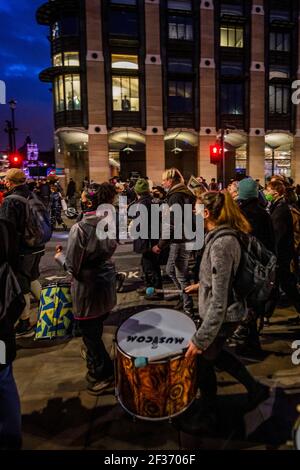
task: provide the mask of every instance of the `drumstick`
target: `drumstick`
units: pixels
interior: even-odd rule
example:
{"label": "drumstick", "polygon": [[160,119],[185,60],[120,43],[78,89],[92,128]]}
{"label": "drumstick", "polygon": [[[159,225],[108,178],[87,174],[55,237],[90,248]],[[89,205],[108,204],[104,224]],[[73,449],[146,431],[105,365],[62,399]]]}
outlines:
{"label": "drumstick", "polygon": [[148,287],[146,290],[146,295],[151,296],[157,293],[170,294],[183,294],[183,291],[178,289],[174,290],[170,289],[157,289],[152,287]]}
{"label": "drumstick", "polygon": [[143,357],[139,357],[135,358],[134,363],[135,367],[138,368],[146,367],[148,364],[153,363],[176,356],[180,355],[186,352],[187,348],[185,348],[178,351],[169,352],[159,356],[156,356],[152,358]]}

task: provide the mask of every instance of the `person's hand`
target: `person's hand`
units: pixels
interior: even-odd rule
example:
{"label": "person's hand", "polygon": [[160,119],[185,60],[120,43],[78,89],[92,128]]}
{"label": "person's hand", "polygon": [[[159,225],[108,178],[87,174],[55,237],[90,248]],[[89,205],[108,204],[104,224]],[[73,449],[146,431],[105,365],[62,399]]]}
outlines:
{"label": "person's hand", "polygon": [[199,287],[200,284],[198,283],[196,284],[191,285],[187,287],[186,287],[184,291],[185,291],[185,293],[189,294],[196,293],[198,291]]}
{"label": "person's hand", "polygon": [[156,245],[152,247],[152,252],[155,254],[159,255],[161,252],[161,250],[158,245]]}
{"label": "person's hand", "polygon": [[188,348],[185,354],[185,358],[187,359],[192,358],[199,354],[202,354],[203,351],[196,346],[191,340],[188,344]]}
{"label": "person's hand", "polygon": [[56,250],[55,256],[54,257],[55,259],[59,259],[63,251],[63,247],[61,245],[57,245],[55,250]]}

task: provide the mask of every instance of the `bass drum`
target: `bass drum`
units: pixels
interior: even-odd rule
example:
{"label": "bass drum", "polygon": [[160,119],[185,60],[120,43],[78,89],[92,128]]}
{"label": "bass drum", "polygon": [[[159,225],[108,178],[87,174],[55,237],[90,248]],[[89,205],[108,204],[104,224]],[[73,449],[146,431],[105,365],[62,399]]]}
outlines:
{"label": "bass drum", "polygon": [[[176,416],[186,410],[196,397],[197,387],[197,358],[186,359],[183,351],[187,346],[196,329],[194,322],[186,314],[168,309],[159,308],[144,311],[132,316],[124,322],[118,330],[116,335],[117,353],[117,367],[116,390],[117,398],[124,409],[130,414],[142,419],[151,420],[165,420]],[[142,367],[136,367],[136,358],[144,358],[146,366]]]}
{"label": "bass drum", "polygon": [[35,339],[37,340],[42,339],[63,338],[71,335],[72,333],[74,317],[73,316],[71,292],[71,284],[67,282],[56,282],[44,286],[41,293]]}

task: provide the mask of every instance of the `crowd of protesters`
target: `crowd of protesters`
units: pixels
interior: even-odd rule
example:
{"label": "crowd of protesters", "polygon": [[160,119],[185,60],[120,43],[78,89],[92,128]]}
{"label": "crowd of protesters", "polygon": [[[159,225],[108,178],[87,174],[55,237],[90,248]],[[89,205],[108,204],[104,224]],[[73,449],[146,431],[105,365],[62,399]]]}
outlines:
{"label": "crowd of protesters", "polygon": [[[135,202],[147,208],[151,228],[151,205],[165,203],[170,209],[175,203],[180,206],[202,204],[204,208],[205,241],[203,249],[196,253],[188,250],[184,238],[176,239],[172,218],[169,239],[164,238],[164,220],[160,219],[160,233],[157,239],[139,239],[133,241],[133,250],[141,256],[143,286],[137,291],[149,301],[164,300],[161,266],[165,265],[167,274],[180,294],[175,308],[183,312],[196,322],[197,332],[191,340],[186,355],[198,355],[199,385],[207,413],[201,418],[205,424],[215,425],[215,403],[217,392],[216,367],[227,371],[247,388],[250,409],[267,397],[270,390],[253,378],[237,356],[224,349],[226,343],[238,354],[258,355],[261,351],[259,330],[271,316],[276,306],[284,295],[295,308],[298,314],[292,321],[300,321],[299,266],[300,232],[300,186],[295,187],[292,180],[280,175],[271,177],[263,188],[258,180],[247,177],[239,181],[232,180],[225,191],[213,177],[209,184],[200,176],[193,188],[188,186],[178,169],[170,168],[163,173],[161,185],[155,185],[146,177],[124,182],[116,178],[99,185],[86,179],[82,182],[80,203],[82,212],[70,230],[67,249],[64,257],[61,249],[57,250],[56,257],[73,277],[72,292],[74,316],[78,323],[85,347],[88,389],[93,394],[100,394],[112,384],[114,373],[113,364],[102,342],[103,322],[117,303],[116,291],[125,280],[116,273],[112,257],[120,241],[117,233],[115,240],[99,240],[95,230],[101,218],[96,214],[99,204],[113,204],[118,211],[121,196],[126,196],[128,206]],[[52,230],[56,229],[57,224],[67,228],[61,216],[64,193],[57,183],[27,181],[23,170],[13,169],[8,171],[5,180],[5,190],[0,201],[1,267],[8,265],[19,288],[18,309],[16,299],[4,298],[1,303],[8,306],[6,312],[0,312],[0,339],[9,344],[8,365],[0,367],[0,446],[20,446],[19,399],[12,372],[11,364],[15,356],[14,336],[28,333],[34,327],[30,323],[30,295],[40,298],[39,267],[40,261],[45,252],[45,245],[29,247],[25,242],[26,206],[21,198],[30,199],[34,193],[49,210]],[[233,235],[218,236],[225,227],[244,234],[251,234],[277,257],[277,278],[272,296],[259,310],[248,308],[245,299],[236,299],[232,291],[232,280],[236,275],[241,258],[241,246]],[[69,206],[77,211],[76,183],[70,179],[66,193]],[[14,243],[4,243],[7,226],[11,227]],[[158,291],[153,295],[147,295],[147,287],[153,287]],[[198,308],[194,306],[193,293],[198,293]],[[15,417],[10,425],[8,415]]]}

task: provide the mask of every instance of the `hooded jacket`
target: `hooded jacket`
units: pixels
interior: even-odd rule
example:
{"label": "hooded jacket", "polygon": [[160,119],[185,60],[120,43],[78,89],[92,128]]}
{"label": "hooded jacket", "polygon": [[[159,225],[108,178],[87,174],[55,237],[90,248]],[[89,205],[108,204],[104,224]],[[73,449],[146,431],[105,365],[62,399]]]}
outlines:
{"label": "hooded jacket", "polygon": [[96,231],[98,223],[103,219],[96,216],[95,211],[84,214],[81,222],[75,224],[71,229],[68,241],[65,264],[66,268],[73,276],[71,291],[73,303],[73,311],[75,318],[81,319],[86,318],[96,318],[106,314],[112,310],[116,304],[116,277],[115,266],[111,259],[117,247],[117,241],[109,239],[101,240],[97,237]]}

